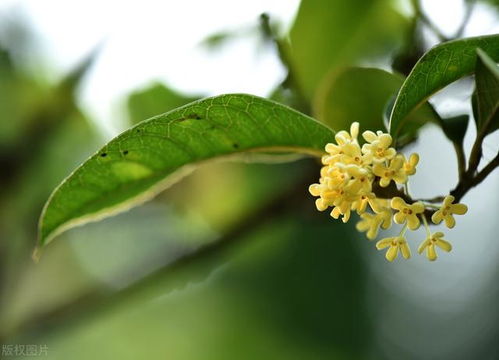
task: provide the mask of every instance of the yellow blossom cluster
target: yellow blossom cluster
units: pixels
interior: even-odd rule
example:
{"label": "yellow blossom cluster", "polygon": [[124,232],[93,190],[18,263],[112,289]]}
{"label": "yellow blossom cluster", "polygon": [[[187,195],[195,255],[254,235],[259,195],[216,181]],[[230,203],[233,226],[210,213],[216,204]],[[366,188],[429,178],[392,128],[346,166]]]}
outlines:
{"label": "yellow blossom cluster", "polygon": [[322,165],[319,182],[310,186],[309,191],[316,198],[316,207],[320,212],[332,207],[330,215],[337,220],[341,215],[343,223],[350,219],[352,212],[356,212],[361,218],[356,227],[360,232],[365,232],[369,240],[376,239],[380,228],[387,229],[392,226],[392,222],[404,225],[399,236],[386,238],[377,242],[376,246],[379,250],[388,248],[385,256],[390,262],[397,258],[399,251],[406,260],[412,255],[404,235],[407,229],[414,230],[419,229],[421,218],[427,230],[427,237],[419,247],[418,253],[425,251],[429,260],[436,260],[436,246],[445,251],[450,251],[452,247],[443,237],[443,233],[439,232],[432,234],[429,230],[426,218],[433,211],[432,221],[437,224],[443,221],[450,229],[456,224],[452,214],[464,214],[468,208],[462,204],[453,204],[454,198],[450,195],[445,198],[441,207],[436,211],[427,208],[423,202],[419,201],[408,203],[399,195],[390,198],[377,196],[373,190],[388,187],[393,181],[397,194],[403,194],[405,199],[411,199],[406,188],[398,189],[397,185],[406,185],[409,176],[416,174],[416,167],[419,161],[419,155],[414,153],[407,158],[392,147],[392,137],[388,133],[367,131],[361,133],[365,143],[361,146],[358,139],[359,131],[359,123],[353,122],[349,131],[340,131],[335,136],[336,144],[330,143],[325,146],[326,153],[322,158]]}

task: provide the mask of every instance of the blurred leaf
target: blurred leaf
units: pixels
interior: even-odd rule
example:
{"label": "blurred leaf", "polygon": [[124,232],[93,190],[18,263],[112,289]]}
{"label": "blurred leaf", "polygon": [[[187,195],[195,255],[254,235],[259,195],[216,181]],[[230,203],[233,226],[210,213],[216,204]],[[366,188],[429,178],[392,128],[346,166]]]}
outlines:
{"label": "blurred leaf", "polygon": [[334,137],[332,131],[309,117],[277,103],[250,95],[230,94],[201,100],[168,113],[143,122],[123,133],[106,145],[69,176],[54,192],[47,203],[40,220],[39,246],[43,246],[59,233],[76,225],[107,216],[131,207],[149,199],[179,178],[179,169],[188,170],[187,165],[223,156],[249,151],[279,152],[283,151],[322,155],[324,145]]}
{"label": "blurred leaf", "polygon": [[495,60],[499,60],[499,35],[491,35],[457,40],[444,43],[436,46],[427,52],[416,64],[402,86],[397,96],[390,120],[390,131],[395,138],[398,136],[400,130],[404,124],[408,122],[407,115],[432,95],[439,90],[462,77],[471,74],[474,70],[477,57],[476,50],[479,47],[483,49]]}
{"label": "blurred leaf", "polygon": [[[403,82],[404,76],[390,73],[380,69],[352,67],[343,67],[330,74],[328,80],[317,95],[315,107],[316,117],[334,130],[349,129],[351,123],[356,121],[360,123],[363,129],[378,130],[385,130],[384,112]],[[411,115],[411,122],[401,131],[408,137],[414,136],[418,129],[428,121],[439,122],[435,113],[427,103]]]}
{"label": "blurred leaf", "polygon": [[477,49],[478,58],[477,60],[475,73],[476,89],[475,101],[473,103],[476,115],[475,120],[478,132],[485,128],[486,133],[490,133],[499,128],[499,67],[485,52],[480,49]]}
{"label": "blurred leaf", "polygon": [[146,89],[134,92],[128,97],[127,104],[130,117],[131,123],[135,124],[141,121],[156,115],[161,114],[196,100],[200,97],[189,97],[179,93],[172,89],[160,83],[156,83]]}
{"label": "blurred leaf", "polygon": [[394,48],[401,39],[403,34],[402,28],[406,26],[406,21],[398,12],[394,10],[391,1],[383,0],[373,0],[369,1],[359,0],[344,1],[340,0],[303,0],[301,4],[294,24],[290,32],[292,72],[306,96],[311,99],[324,76],[331,70],[339,66],[348,64],[386,53]]}
{"label": "blurred leaf", "polygon": [[221,31],[212,34],[203,39],[200,45],[205,48],[209,50],[217,50],[231,41],[235,40],[240,35],[235,31]]}
{"label": "blurred leaf", "polygon": [[448,139],[457,144],[462,145],[467,128],[469,120],[469,115],[460,115],[454,117],[446,118],[442,118],[443,130]]}

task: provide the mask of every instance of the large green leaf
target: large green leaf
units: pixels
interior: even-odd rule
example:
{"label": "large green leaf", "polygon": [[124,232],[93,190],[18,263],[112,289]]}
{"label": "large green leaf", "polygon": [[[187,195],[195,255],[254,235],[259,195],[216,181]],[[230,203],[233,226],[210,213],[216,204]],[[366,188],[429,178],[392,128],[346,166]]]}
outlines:
{"label": "large green leaf", "polygon": [[[342,67],[329,75],[328,80],[317,94],[314,109],[315,117],[336,131],[349,128],[351,123],[355,121],[360,122],[362,129],[377,130],[385,130],[384,113],[386,106],[399,89],[405,79],[402,75],[390,73],[381,69],[353,67]],[[410,115],[411,120],[401,132],[409,138],[413,136],[422,125],[429,121],[440,122],[434,111],[427,104]]]}
{"label": "large green leaf", "polygon": [[484,132],[489,133],[499,128],[499,67],[485,52],[480,49],[477,50],[478,57],[475,74],[476,86],[476,97],[474,102],[475,114],[475,120],[479,132],[482,128],[487,127]]}
{"label": "large green leaf", "polygon": [[326,74],[337,67],[379,56],[386,56],[387,52],[394,50],[402,39],[407,22],[401,14],[394,10],[392,1],[386,0],[302,0],[296,19],[290,32],[292,73],[307,99],[312,99],[317,88]]}
{"label": "large green leaf", "polygon": [[[125,210],[150,198],[174,182],[184,172],[194,164],[218,157],[245,152],[296,152],[318,156],[322,155],[324,145],[332,139],[333,131],[313,119],[280,104],[250,95],[230,94],[197,101],[162,115],[149,119],[126,131],[111,141],[73,172],[52,194],[42,213],[39,226],[39,246],[43,246],[59,233],[76,225],[101,218]],[[230,192],[238,189],[228,189],[228,197]]]}
{"label": "large green leaf", "polygon": [[421,104],[437,91],[449,84],[465,76],[470,74],[474,71],[477,58],[476,49],[481,47],[495,61],[499,61],[499,35],[491,35],[457,40],[444,43],[436,46],[430,50],[418,61],[400,89],[391,114],[390,123],[390,132],[396,137],[404,123],[408,121],[407,115]]}

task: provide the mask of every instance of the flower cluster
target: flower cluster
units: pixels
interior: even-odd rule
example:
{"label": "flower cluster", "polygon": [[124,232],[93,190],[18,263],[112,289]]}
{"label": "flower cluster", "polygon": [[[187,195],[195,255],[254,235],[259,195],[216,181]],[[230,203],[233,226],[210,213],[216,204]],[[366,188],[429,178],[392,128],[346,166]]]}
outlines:
{"label": "flower cluster", "polygon": [[[360,232],[365,232],[369,240],[376,239],[380,228],[387,229],[392,226],[392,222],[404,225],[399,236],[386,238],[377,242],[376,246],[379,250],[388,248],[386,258],[392,262],[400,252],[405,259],[410,258],[411,252],[404,235],[407,229],[414,230],[418,229],[422,219],[427,231],[427,237],[419,247],[418,253],[425,251],[429,260],[436,260],[436,246],[445,251],[451,251],[451,245],[443,238],[443,233],[439,232],[432,234],[429,230],[426,218],[432,213],[432,221],[437,224],[443,221],[450,229],[455,225],[454,214],[465,214],[468,208],[462,204],[453,204],[455,199],[450,195],[445,198],[441,207],[436,211],[426,208],[434,205],[427,205],[420,201],[412,201],[408,193],[407,186],[408,178],[416,173],[416,167],[419,161],[419,155],[414,153],[407,158],[392,147],[392,137],[388,133],[367,131],[361,133],[365,143],[361,146],[358,139],[360,125],[355,121],[350,128],[350,132],[340,131],[335,136],[336,144],[330,143],[325,146],[326,153],[322,158],[322,165],[319,182],[309,187],[309,192],[316,197],[316,207],[320,212],[332,207],[330,214],[335,219],[342,218],[343,223],[349,220],[353,211],[361,217],[356,227]],[[382,188],[388,188],[394,196],[378,196],[376,192],[381,193]],[[401,189],[396,185],[405,185]]]}

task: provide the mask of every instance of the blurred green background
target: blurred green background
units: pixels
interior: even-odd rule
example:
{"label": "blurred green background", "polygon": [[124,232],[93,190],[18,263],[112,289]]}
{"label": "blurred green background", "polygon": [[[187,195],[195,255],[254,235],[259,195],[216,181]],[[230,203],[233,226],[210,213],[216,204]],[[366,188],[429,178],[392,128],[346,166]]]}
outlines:
{"label": "blurred green background", "polygon": [[[431,265],[423,257],[389,264],[355,228],[355,218],[346,225],[316,211],[306,186],[318,178],[319,163],[312,159],[288,157],[248,157],[241,161],[206,164],[151,202],[110,219],[71,230],[48,247],[37,265],[31,259],[39,213],[53,188],[83,160],[98,149],[115,131],[204,96],[225,91],[212,84],[212,90],[178,91],[157,78],[122,95],[117,112],[118,125],[106,123],[82,102],[82,87],[91,80],[110,45],[107,41],[95,42],[75,64],[64,70],[35,57],[41,44],[36,26],[19,9],[29,8],[30,2],[10,1],[0,8],[0,247],[0,340],[3,358],[23,358],[18,345],[36,345],[44,357],[56,359],[480,359],[499,359],[498,258],[496,205],[499,200],[499,179],[497,172],[465,198],[471,212],[448,237],[455,245],[453,252]],[[428,26],[428,18],[440,27],[445,38],[477,35],[498,31],[499,3],[492,1],[462,1],[422,2],[423,15],[414,10],[416,1],[354,0],[305,0],[290,6],[295,14],[288,25],[263,6],[252,23],[234,27],[229,12],[218,16],[219,32],[204,34],[204,56],[195,60],[201,65],[232,47],[232,58],[244,60],[238,44],[247,43],[255,56],[271,56],[280,69],[271,88],[259,94],[280,101],[341,129],[353,121],[382,125],[379,89],[389,94],[395,81],[380,73],[368,88],[357,78],[349,80],[351,66],[376,67],[406,75],[420,55],[443,37]],[[427,197],[446,192],[454,186],[457,177],[451,145],[436,128],[428,125],[409,149],[420,152],[422,160],[412,191]],[[465,79],[431,100],[442,114],[469,113],[470,82]],[[257,72],[258,65],[232,80],[244,91],[251,91],[247,78],[263,79],[267,74]],[[492,157],[499,141],[497,132],[486,139],[484,157]],[[213,2],[206,17],[223,12],[224,2]],[[149,12],[162,12],[159,2],[144,2]],[[174,8],[172,16],[188,22],[190,15]],[[466,144],[471,145],[474,129],[470,125]],[[51,2],[44,11],[57,11],[57,2]],[[57,16],[78,16],[61,11]],[[441,168],[435,177],[435,162]],[[182,39],[182,30],[173,35]]]}

